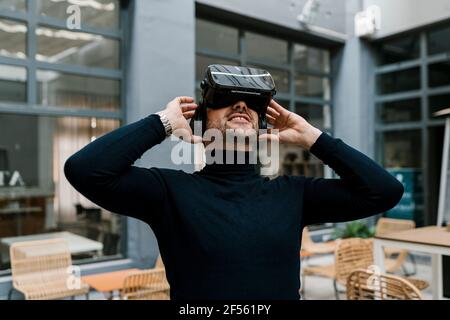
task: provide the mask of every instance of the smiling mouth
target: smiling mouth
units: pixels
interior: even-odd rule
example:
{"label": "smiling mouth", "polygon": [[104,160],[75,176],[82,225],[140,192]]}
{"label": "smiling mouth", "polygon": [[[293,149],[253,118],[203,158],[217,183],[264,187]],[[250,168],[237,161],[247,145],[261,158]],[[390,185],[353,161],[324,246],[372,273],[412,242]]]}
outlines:
{"label": "smiling mouth", "polygon": [[228,121],[233,122],[250,123],[250,119],[248,115],[244,114],[234,114],[230,117],[229,117]]}

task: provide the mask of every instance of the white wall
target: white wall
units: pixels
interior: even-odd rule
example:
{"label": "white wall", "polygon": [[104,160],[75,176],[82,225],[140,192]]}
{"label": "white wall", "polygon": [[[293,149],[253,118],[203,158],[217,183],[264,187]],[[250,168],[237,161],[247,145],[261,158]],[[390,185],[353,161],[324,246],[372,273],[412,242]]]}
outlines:
{"label": "white wall", "polygon": [[375,38],[381,38],[405,31],[411,29],[448,19],[450,19],[450,0],[363,0],[365,7],[375,4],[381,8],[382,16],[382,29]]}
{"label": "white wall", "polygon": [[[307,0],[244,0],[196,0],[197,3],[211,6],[252,18],[270,22],[284,27],[296,30],[305,30],[297,20],[297,16],[301,13],[304,6]],[[313,25],[336,32],[340,34],[345,34],[346,30],[346,21],[347,17],[345,8],[346,4],[346,0],[320,0],[320,6],[315,20]]]}

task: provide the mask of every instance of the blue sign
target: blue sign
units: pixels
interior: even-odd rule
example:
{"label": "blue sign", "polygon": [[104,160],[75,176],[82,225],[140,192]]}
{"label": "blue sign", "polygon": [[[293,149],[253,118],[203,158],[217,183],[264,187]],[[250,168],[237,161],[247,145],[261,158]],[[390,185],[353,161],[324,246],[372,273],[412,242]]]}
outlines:
{"label": "blue sign", "polygon": [[414,220],[418,226],[423,224],[424,199],[423,188],[423,178],[421,170],[410,168],[397,168],[395,169],[387,169],[393,176],[403,184],[405,191],[403,196],[397,206],[387,212],[385,216],[389,218]]}

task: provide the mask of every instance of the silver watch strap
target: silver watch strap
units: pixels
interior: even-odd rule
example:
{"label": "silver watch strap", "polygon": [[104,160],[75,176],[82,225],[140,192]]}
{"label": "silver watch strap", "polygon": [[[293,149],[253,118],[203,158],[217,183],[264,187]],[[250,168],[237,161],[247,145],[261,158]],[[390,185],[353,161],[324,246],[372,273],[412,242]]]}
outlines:
{"label": "silver watch strap", "polygon": [[169,137],[172,133],[172,127],[169,120],[168,119],[164,112],[161,111],[161,112],[156,113],[160,118],[163,125],[165,129],[166,135],[166,137]]}

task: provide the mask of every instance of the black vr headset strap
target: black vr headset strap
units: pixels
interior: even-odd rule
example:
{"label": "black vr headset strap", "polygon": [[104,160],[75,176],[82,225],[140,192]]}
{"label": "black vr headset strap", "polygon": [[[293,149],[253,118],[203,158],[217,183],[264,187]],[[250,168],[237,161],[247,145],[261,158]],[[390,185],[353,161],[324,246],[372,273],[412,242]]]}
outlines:
{"label": "black vr headset strap", "polygon": [[190,123],[190,127],[192,131],[192,133],[196,133],[194,131],[194,123],[197,121],[201,121],[202,123],[202,136],[206,130],[206,105],[204,102],[203,97],[197,108],[195,111],[194,115],[191,119]]}
{"label": "black vr headset strap", "polygon": [[259,129],[267,129],[267,121],[266,116],[265,114],[261,114],[257,116],[259,116]]}

